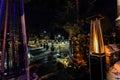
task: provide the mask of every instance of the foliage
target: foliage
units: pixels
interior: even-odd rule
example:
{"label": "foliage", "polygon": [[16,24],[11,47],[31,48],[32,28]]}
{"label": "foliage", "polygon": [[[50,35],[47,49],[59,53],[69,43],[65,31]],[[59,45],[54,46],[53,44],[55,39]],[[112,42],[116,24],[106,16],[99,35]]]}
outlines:
{"label": "foliage", "polygon": [[76,25],[78,24],[71,25],[73,24],[68,23],[63,27],[66,31],[67,32],[69,33],[69,37],[71,38],[75,35],[79,33],[80,29],[81,28]]}
{"label": "foliage", "polygon": [[78,37],[79,45],[79,51],[83,54],[87,54],[89,51],[89,36],[87,35],[82,34],[84,35],[82,35],[78,34],[77,39]]}
{"label": "foliage", "polygon": [[72,23],[72,24],[76,22],[77,18],[76,4],[76,1],[74,0],[64,0],[64,2],[62,6],[60,7],[62,8],[56,9],[56,15],[54,16],[56,20],[57,24],[62,25],[66,24],[67,22]]}
{"label": "foliage", "polygon": [[[78,56],[78,54],[82,56],[79,58],[81,58],[80,62],[82,60],[84,60],[82,61],[87,60],[87,55],[89,52],[89,36],[88,35],[84,35],[83,33],[83,35],[79,34],[77,36],[73,38],[73,42],[72,45],[74,52],[75,56]],[[81,65],[83,64],[82,62]]]}

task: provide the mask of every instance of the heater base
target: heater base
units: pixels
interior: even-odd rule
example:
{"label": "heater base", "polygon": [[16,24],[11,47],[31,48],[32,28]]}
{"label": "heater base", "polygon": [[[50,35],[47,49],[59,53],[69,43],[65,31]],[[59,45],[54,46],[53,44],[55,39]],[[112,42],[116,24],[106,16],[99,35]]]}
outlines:
{"label": "heater base", "polygon": [[90,68],[91,80],[104,80],[106,77],[106,59],[105,54],[99,54],[101,55],[96,54],[98,55],[94,54],[91,54],[90,57]]}

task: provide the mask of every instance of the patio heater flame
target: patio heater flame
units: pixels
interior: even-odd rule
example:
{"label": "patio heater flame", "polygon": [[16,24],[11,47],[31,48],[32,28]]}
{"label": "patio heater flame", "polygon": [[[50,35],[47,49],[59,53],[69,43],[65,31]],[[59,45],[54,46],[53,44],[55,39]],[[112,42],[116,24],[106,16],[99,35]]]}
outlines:
{"label": "patio heater flame", "polygon": [[[102,34],[101,26],[100,21],[103,17],[100,15],[96,15],[94,16],[93,16],[89,18],[88,18],[91,22],[90,37],[90,50],[89,59],[89,63],[90,67],[89,65],[90,75],[90,79],[99,80],[97,79],[102,80],[106,79],[105,78],[106,72],[106,63],[105,59],[104,44]],[[94,76],[95,75],[97,76]]]}
{"label": "patio heater flame", "polygon": [[104,44],[102,34],[100,22],[100,19],[98,18],[91,20],[91,26],[90,39],[90,52],[93,53],[99,54],[104,53]]}
{"label": "patio heater flame", "polygon": [[93,34],[95,35],[94,38],[93,42],[94,41],[93,45],[94,43],[94,47],[93,47],[94,49],[94,53],[99,53],[99,52],[98,39],[96,33],[94,32]]}

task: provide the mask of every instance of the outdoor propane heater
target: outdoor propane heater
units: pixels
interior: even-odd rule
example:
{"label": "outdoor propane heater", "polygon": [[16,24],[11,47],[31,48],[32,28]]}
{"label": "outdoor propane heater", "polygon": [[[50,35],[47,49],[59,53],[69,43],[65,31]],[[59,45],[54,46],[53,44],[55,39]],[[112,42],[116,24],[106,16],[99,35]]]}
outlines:
{"label": "outdoor propane heater", "polygon": [[90,79],[95,80],[104,80],[106,75],[106,64],[105,60],[106,61],[105,57],[104,46],[103,38],[102,35],[101,24],[100,22],[102,18],[103,20],[103,16],[99,15],[95,15],[95,16],[90,17],[87,19],[91,22],[90,35],[90,47],[89,62],[90,77]]}

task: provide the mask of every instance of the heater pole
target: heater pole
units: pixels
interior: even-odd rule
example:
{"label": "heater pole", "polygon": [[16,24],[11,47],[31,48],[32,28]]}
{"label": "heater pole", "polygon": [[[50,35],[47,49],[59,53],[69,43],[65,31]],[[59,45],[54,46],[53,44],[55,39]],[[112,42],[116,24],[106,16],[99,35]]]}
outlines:
{"label": "heater pole", "polygon": [[6,43],[6,39],[7,35],[6,37],[7,30],[8,16],[8,0],[6,0],[6,4],[5,17],[4,29],[4,33],[3,36],[4,34],[3,39],[2,49],[1,62],[1,68],[2,80],[4,80],[4,67],[5,57]]}
{"label": "heater pole", "polygon": [[20,11],[21,17],[21,21],[22,31],[23,43],[25,58],[24,56],[25,62],[25,67],[27,78],[27,80],[30,80],[30,74],[29,69],[28,56],[28,51],[27,42],[26,29],[25,19],[24,10],[24,0],[20,0],[20,9],[21,13]]}
{"label": "heater pole", "polygon": [[100,56],[100,61],[101,67],[100,65],[101,69],[101,76],[102,80],[103,80],[103,70],[102,72],[103,68],[103,67],[102,63],[103,65],[102,60],[102,56]]}
{"label": "heater pole", "polygon": [[90,57],[91,51],[89,54],[89,67],[90,79],[91,80],[91,62]]}

